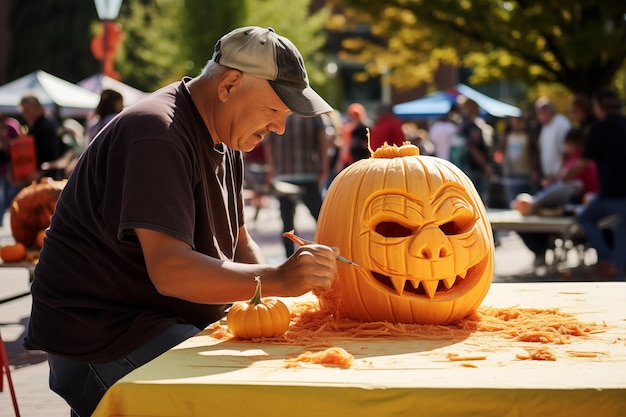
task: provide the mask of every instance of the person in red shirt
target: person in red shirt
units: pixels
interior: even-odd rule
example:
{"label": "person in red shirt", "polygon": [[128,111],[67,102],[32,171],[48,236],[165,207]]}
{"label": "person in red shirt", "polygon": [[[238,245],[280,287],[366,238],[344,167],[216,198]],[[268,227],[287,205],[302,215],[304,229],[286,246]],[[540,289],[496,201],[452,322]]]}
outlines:
{"label": "person in red shirt", "polygon": [[402,122],[393,112],[391,106],[383,105],[378,109],[376,121],[371,131],[370,142],[370,146],[373,151],[382,146],[386,141],[390,145],[394,145],[401,146],[405,140],[405,136],[402,127]]}

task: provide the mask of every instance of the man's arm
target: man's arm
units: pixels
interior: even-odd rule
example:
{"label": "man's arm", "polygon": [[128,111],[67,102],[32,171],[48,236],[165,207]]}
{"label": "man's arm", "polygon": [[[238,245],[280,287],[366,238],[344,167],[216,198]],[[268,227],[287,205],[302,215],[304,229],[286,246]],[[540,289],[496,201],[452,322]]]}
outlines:
{"label": "man's arm", "polygon": [[[317,244],[306,245],[299,248],[294,255],[279,265],[243,263],[214,258],[193,250],[187,243],[165,234],[147,229],[135,229],[143,251],[148,274],[158,292],[164,295],[204,304],[225,304],[250,298],[256,285],[254,278],[259,275],[263,283],[264,293],[269,296],[298,296],[315,289],[329,289],[336,274],[336,258],[339,249]],[[249,252],[244,255],[250,259],[255,255]]]}
{"label": "man's arm", "polygon": [[238,242],[235,255],[235,261],[240,263],[255,264],[266,263],[266,260],[259,245],[255,242],[249,234],[246,227],[243,226],[239,228],[239,233]]}

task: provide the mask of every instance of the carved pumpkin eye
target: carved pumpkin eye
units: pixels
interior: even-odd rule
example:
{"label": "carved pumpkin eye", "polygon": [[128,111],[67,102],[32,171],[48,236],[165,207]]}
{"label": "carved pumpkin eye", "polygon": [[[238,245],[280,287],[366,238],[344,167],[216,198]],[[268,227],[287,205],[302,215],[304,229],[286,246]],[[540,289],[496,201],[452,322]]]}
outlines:
{"label": "carved pumpkin eye", "polygon": [[471,229],[475,222],[473,215],[469,211],[465,210],[464,213],[460,213],[451,220],[439,226],[440,230],[447,236],[457,235],[461,234],[466,233]]}
{"label": "carved pumpkin eye", "polygon": [[397,222],[389,221],[384,221],[377,224],[374,228],[375,232],[384,237],[392,238],[397,237],[407,237],[412,234],[412,230]]}

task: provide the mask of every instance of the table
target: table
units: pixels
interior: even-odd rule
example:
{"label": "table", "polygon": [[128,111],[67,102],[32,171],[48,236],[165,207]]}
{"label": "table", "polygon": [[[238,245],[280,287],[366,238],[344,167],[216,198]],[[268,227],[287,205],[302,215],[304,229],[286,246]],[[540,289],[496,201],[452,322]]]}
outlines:
{"label": "table", "polygon": [[568,237],[581,230],[574,216],[550,216],[530,215],[524,216],[516,210],[510,209],[487,209],[487,216],[494,231],[504,230],[505,231],[530,232],[537,232],[556,233],[564,237]]}
{"label": "table", "polygon": [[[555,240],[553,249],[555,262],[552,266],[557,267],[567,261],[567,252],[576,246],[573,238],[578,235],[582,236],[583,232],[581,227],[578,223],[575,216],[553,216],[531,215],[524,216],[516,210],[510,209],[487,209],[487,216],[493,231],[511,231],[523,233],[543,233],[555,235]],[[583,263],[584,256],[584,252],[587,248],[583,242],[582,248],[578,248],[580,263]]]}
{"label": "table", "polygon": [[[285,345],[214,339],[205,331],[179,345],[120,380],[109,389],[93,416],[247,416],[340,417],[395,416],[467,417],[538,416],[623,416],[626,406],[626,282],[603,282],[543,283],[493,283],[482,306],[504,307],[557,308],[585,322],[606,323],[606,331],[586,338],[577,338],[567,345],[549,345],[557,354],[557,361],[516,360],[516,354],[529,344],[504,338],[488,346],[482,346],[481,337],[472,333],[464,340],[330,340],[331,345],[343,347],[354,355],[355,361],[349,369],[312,364],[287,369],[285,360],[306,351],[304,346]],[[452,351],[462,355],[485,354],[485,360],[465,362],[451,361],[448,356]],[[567,352],[596,352],[596,357],[576,357]]]}
{"label": "table", "polygon": [[[24,269],[28,272],[29,286],[33,280],[34,270],[37,262],[29,261],[24,261],[22,262],[14,262],[8,263],[0,262],[0,269],[6,268],[19,269]],[[30,294],[30,290],[0,299],[0,304],[15,300],[26,296]]]}

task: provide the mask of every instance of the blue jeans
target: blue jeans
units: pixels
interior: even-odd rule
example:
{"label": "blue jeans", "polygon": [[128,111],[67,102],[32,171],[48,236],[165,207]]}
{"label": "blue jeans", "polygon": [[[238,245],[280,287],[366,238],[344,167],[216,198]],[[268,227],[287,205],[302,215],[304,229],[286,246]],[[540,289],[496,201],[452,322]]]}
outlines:
{"label": "blue jeans", "polygon": [[201,330],[191,324],[176,324],[171,326],[144,345],[131,353],[116,360],[104,363],[86,363],[55,355],[48,354],[48,359],[50,370],[49,384],[51,389],[65,400],[71,407],[71,417],[87,417],[92,415],[101,399],[110,386],[127,374],[158,356],[183,341],[197,334]]}
{"label": "blue jeans", "polygon": [[[626,261],[626,198],[614,199],[609,199],[597,197],[588,204],[578,216],[578,222],[583,227],[587,239],[591,245],[596,249],[599,261],[607,261],[615,264],[618,272],[616,278],[619,280],[624,280],[625,267]],[[614,229],[614,247],[612,251],[608,245],[598,224],[599,220],[615,214],[617,217]]]}

